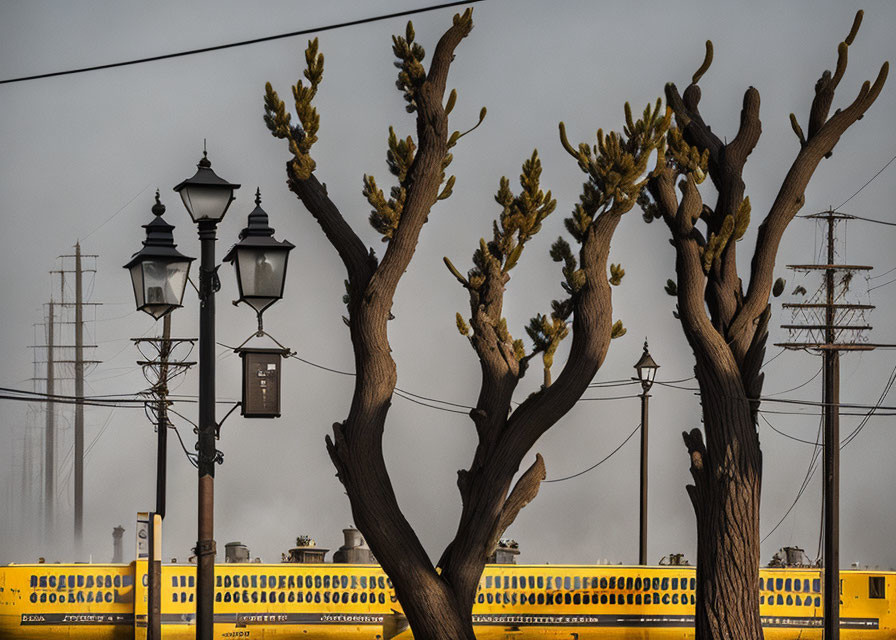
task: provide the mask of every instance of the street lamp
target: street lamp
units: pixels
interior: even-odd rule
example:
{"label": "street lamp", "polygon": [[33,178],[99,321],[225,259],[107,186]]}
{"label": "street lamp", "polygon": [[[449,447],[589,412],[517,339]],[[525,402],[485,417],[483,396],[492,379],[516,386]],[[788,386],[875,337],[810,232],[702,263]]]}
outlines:
{"label": "street lamp", "polygon": [[647,565],[647,496],[648,430],[648,393],[654,382],[658,366],[649,353],[646,338],[642,355],[634,366],[642,387],[641,400],[641,450],[640,473],[640,523],[639,546],[639,565]]}
{"label": "street lamp", "polygon": [[196,549],[197,564],[196,599],[196,636],[198,640],[213,640],[214,577],[214,564],[216,552],[214,537],[214,478],[217,453],[216,449],[217,425],[215,415],[215,312],[214,295],[220,286],[216,273],[215,248],[217,224],[221,221],[234,198],[233,193],[240,185],[227,182],[215,174],[204,150],[195,175],[173,188],[179,193],[193,221],[197,223],[201,247],[199,299],[200,303],[199,349],[198,464],[198,533]]}
{"label": "street lamp", "polygon": [[157,190],[155,205],[151,208],[155,218],[143,227],[146,231],[146,238],[143,242],[143,246],[124,267],[130,270],[137,308],[158,319],[169,313],[174,309],[181,306],[190,266],[194,258],[186,257],[177,250],[173,240],[173,226],[164,221],[162,217],[166,209],[161,203]]}
{"label": "street lamp", "polygon": [[245,302],[257,312],[260,332],[262,332],[262,313],[283,296],[288,255],[294,247],[289,241],[278,241],[273,238],[274,230],[269,225],[268,215],[261,207],[260,188],[256,193],[256,208],[249,214],[247,225],[239,234],[240,241],[224,256],[223,261],[233,263],[236,271],[239,293],[239,299],[234,303]]}

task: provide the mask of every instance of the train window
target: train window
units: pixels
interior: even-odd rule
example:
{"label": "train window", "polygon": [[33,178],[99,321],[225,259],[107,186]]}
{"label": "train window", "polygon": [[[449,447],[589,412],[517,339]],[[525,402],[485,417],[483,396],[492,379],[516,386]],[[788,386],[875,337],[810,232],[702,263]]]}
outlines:
{"label": "train window", "polygon": [[278,595],[278,601],[279,603],[283,603],[286,601],[285,594],[285,593],[281,591]]}
{"label": "train window", "polygon": [[695,590],[695,587],[696,583],[695,578],[690,578],[690,590]]}
{"label": "train window", "polygon": [[760,577],[759,580],[759,590],[761,591],[765,589],[764,582],[764,578]]}
{"label": "train window", "polygon": [[775,582],[775,586],[777,591],[781,591],[783,588],[783,582],[784,582],[782,578],[777,578]]}
{"label": "train window", "polygon": [[[347,604],[349,601],[349,593],[347,592],[343,592],[341,598],[341,600],[343,604]],[[357,600],[353,600],[354,603]]]}
{"label": "train window", "polygon": [[545,594],[543,593],[538,593],[537,596],[537,604],[542,606],[545,602]]}
{"label": "train window", "polygon": [[223,599],[225,603],[230,603],[231,601],[231,596],[230,592],[226,592],[224,593],[224,597]]}
{"label": "train window", "polygon": [[383,593],[379,593],[378,596],[378,600],[379,604],[385,604],[385,597]]}
{"label": "train window", "polygon": [[886,589],[885,578],[882,576],[869,576],[869,598],[874,599],[886,599]]}
{"label": "train window", "polygon": [[367,577],[363,575],[359,577],[360,585],[361,589],[367,589]]}
{"label": "train window", "polygon": [[[215,602],[220,603],[222,600],[222,594],[220,593],[216,593],[215,596]],[[172,593],[172,601],[174,602],[178,601],[176,599],[176,595]]]}
{"label": "train window", "polygon": [[605,594],[601,594],[600,598],[600,602],[602,605],[606,605],[608,601],[608,596]]}
{"label": "train window", "polygon": [[358,593],[356,592],[352,592],[351,595],[351,602],[353,603],[357,603],[358,601]]}
{"label": "train window", "polygon": [[493,604],[493,594],[491,593],[487,593],[486,595],[486,599],[488,604]]}
{"label": "train window", "polygon": [[695,604],[695,597],[692,593],[690,596],[690,604],[693,605]]}
{"label": "train window", "polygon": [[641,590],[642,586],[642,581],[640,576],[635,579],[635,587],[634,585],[635,590]]}
{"label": "train window", "polygon": [[670,598],[669,594],[663,594],[662,597],[662,604],[666,605],[670,603]]}
{"label": "train window", "polygon": [[[253,574],[250,579],[250,582],[251,588],[256,589],[258,588],[258,576]],[[301,582],[301,577],[299,577],[299,581]]]}
{"label": "train window", "polygon": [[817,598],[814,598],[814,605],[816,608],[821,606],[821,602],[819,597],[815,597]]}
{"label": "train window", "polygon": [[517,603],[517,592],[516,594],[515,592],[511,594],[511,603],[512,605],[516,605]]}
{"label": "train window", "polygon": [[319,604],[320,602],[321,604],[321,594],[318,590],[317,592],[314,592],[314,602]]}
{"label": "train window", "polygon": [[[340,584],[343,589],[347,589],[349,584],[349,580],[348,576],[344,575],[342,575],[340,579]],[[336,586],[335,583],[335,577],[334,580],[334,587]]]}
{"label": "train window", "polygon": [[328,591],[324,591],[323,594],[323,602],[325,603],[329,603],[330,601],[330,592]]}
{"label": "train window", "polygon": [[[262,603],[266,603],[267,601],[267,595],[265,591],[261,591],[260,594],[260,602]],[[234,600],[235,602],[239,602],[239,594],[237,593],[235,598]]]}
{"label": "train window", "polygon": [[82,589],[85,585],[85,577],[82,575],[78,575],[77,578],[77,586]]}
{"label": "train window", "polygon": [[[634,601],[633,594],[629,592],[626,597],[627,604],[631,605]],[[620,605],[622,602],[622,598],[620,595]]]}
{"label": "train window", "polygon": [[793,605],[793,598],[791,595],[787,595],[786,602],[786,603],[788,606]]}
{"label": "train window", "polygon": [[794,591],[800,592],[802,588],[802,583],[800,579],[796,579],[793,581],[793,585]]}
{"label": "train window", "polygon": [[641,605],[642,603],[642,598],[641,594],[636,594],[635,597],[635,604],[637,605]]}
{"label": "train window", "polygon": [[485,588],[487,589],[492,588],[492,576],[486,576],[485,579]]}
{"label": "train window", "polygon": [[[296,594],[296,602],[298,603],[302,603],[304,599],[304,595],[302,591],[297,591]],[[309,601],[310,599],[310,593],[309,595]]]}
{"label": "train window", "polygon": [[588,605],[591,603],[591,599],[590,594],[584,592],[583,596],[583,600],[582,600],[584,605]]}
{"label": "train window", "polygon": [[216,586],[217,588],[221,588],[222,586],[222,576],[218,575],[217,577],[216,575]]}
{"label": "train window", "polygon": [[765,603],[765,597],[766,596],[762,595],[760,597],[760,605],[764,605]]}
{"label": "train window", "polygon": [[535,588],[535,577],[530,575],[529,577],[528,575],[528,587],[530,590]]}
{"label": "train window", "polygon": [[609,579],[609,589],[615,589],[616,587],[616,580],[615,576],[611,576]]}
{"label": "train window", "polygon": [[[177,576],[172,576],[172,587],[175,588],[178,586],[178,580]],[[230,577],[225,575],[224,580],[225,586],[228,587],[230,586]],[[218,585],[220,588],[220,576],[218,579],[219,581]]]}
{"label": "train window", "polygon": [[785,591],[791,591],[792,589],[792,580],[788,577],[785,582]]}
{"label": "train window", "polygon": [[543,576],[538,576],[537,579],[537,588],[539,589],[543,589],[544,587],[544,580]]}
{"label": "train window", "polygon": [[652,579],[652,587],[654,591],[659,590],[660,586],[660,580],[657,576]]}
{"label": "train window", "polygon": [[805,592],[810,592],[809,579],[805,579],[803,585],[803,591]]}
{"label": "train window", "polygon": [[677,590],[678,588],[678,578],[672,578],[671,581],[671,589],[673,590]]}
{"label": "train window", "polygon": [[631,590],[633,587],[633,579],[629,576],[626,580],[626,589]]}
{"label": "train window", "polygon": [[288,588],[291,589],[295,589],[295,576],[290,575],[288,579]]}
{"label": "train window", "polygon": [[106,575],[105,578],[105,587],[108,588],[112,588],[113,584],[112,576],[110,575]]}
{"label": "train window", "polygon": [[574,576],[574,589],[579,591],[582,587],[582,580],[580,576],[576,576],[575,578]]}
{"label": "train window", "polygon": [[[287,585],[286,579],[286,575],[280,575],[277,581],[276,587],[280,589],[285,589]],[[248,580],[247,576],[243,576],[244,587],[248,587]]]}
{"label": "train window", "polygon": [[607,589],[608,587],[608,582],[606,577],[601,577],[600,580],[600,589]]}
{"label": "train window", "polygon": [[616,597],[615,593],[610,593],[609,596],[609,604],[613,605],[616,604]]}
{"label": "train window", "polygon": [[566,592],[564,595],[564,603],[568,605],[572,603],[572,598],[570,593]]}
{"label": "train window", "polygon": [[260,588],[267,588],[267,576],[265,575],[261,575],[260,578]]}
{"label": "train window", "polygon": [[390,578],[386,577],[385,579],[386,583],[387,584],[389,589],[391,589],[393,588],[393,584]]}
{"label": "train window", "polygon": [[[314,588],[318,589],[322,588],[322,579],[320,575],[315,575],[314,578]],[[262,582],[262,586],[264,586],[264,582]]]}
{"label": "train window", "polygon": [[673,605],[677,605],[679,601],[679,596],[677,593],[673,593],[671,600],[671,601]]}
{"label": "train window", "polygon": [[564,580],[564,587],[566,590],[570,590],[572,588],[572,584],[570,576],[566,576]]}
{"label": "train window", "polygon": [[[249,577],[247,575],[243,575],[241,579],[241,585],[243,589],[248,589],[250,585]],[[191,589],[194,585],[194,577],[189,575],[188,584]],[[236,583],[236,576],[233,581]]]}
{"label": "train window", "polygon": [[661,588],[664,592],[665,591],[669,589],[669,578],[665,577],[663,579],[662,577]]}
{"label": "train window", "polygon": [[328,575],[324,575],[322,579],[322,582],[323,588],[327,589],[330,588],[330,576]]}
{"label": "train window", "polygon": [[[94,578],[91,574],[86,577],[86,583],[85,588],[89,589],[93,587],[94,583]],[[42,577],[40,587],[46,587],[46,577]],[[80,587],[80,580],[79,585]]]}
{"label": "train window", "polygon": [[812,606],[812,598],[807,596],[804,601],[803,604],[805,606]]}
{"label": "train window", "polygon": [[572,598],[572,603],[575,605],[580,605],[581,603],[581,596],[579,593],[575,593]]}
{"label": "train window", "polygon": [[[481,605],[484,601],[484,595],[480,592],[477,597],[477,602]],[[366,602],[365,594],[362,593],[362,602]]]}
{"label": "train window", "polygon": [[553,588],[553,577],[549,575],[546,579],[546,588],[549,590]]}
{"label": "train window", "polygon": [[796,606],[800,606],[802,605],[802,601],[800,596],[798,594],[796,597],[795,595],[794,603]]}
{"label": "train window", "polygon": [[290,591],[288,595],[288,602],[290,603],[294,603],[295,601],[295,593],[294,591]]}
{"label": "train window", "polygon": [[777,604],[779,605],[783,605],[784,603],[783,596],[780,594],[778,594],[777,599]]}

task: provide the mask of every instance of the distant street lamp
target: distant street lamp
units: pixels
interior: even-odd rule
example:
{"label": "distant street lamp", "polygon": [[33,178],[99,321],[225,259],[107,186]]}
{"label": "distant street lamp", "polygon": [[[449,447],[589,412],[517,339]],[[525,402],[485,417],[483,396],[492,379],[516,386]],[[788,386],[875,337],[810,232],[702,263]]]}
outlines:
{"label": "distant street lamp", "polygon": [[637,373],[637,379],[641,384],[642,388],[641,401],[641,450],[640,473],[640,508],[639,565],[647,565],[647,496],[648,478],[647,474],[648,456],[648,393],[654,382],[658,366],[649,353],[646,338],[642,355],[634,367]]}

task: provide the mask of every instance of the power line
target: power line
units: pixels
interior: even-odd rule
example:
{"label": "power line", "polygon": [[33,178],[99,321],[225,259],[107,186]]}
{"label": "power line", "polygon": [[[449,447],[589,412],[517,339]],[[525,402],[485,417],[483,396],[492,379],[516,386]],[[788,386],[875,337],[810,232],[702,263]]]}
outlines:
{"label": "power line", "polygon": [[[892,163],[896,160],[896,155],[893,156],[881,169],[851,196],[845,201],[835,208],[839,209],[841,208],[856,196],[876,178]],[[868,219],[863,219],[870,222],[874,222],[896,226],[896,223],[891,223]],[[857,218],[860,219],[864,218]]]}
{"label": "power line", "polygon": [[8,84],[46,78],[55,77],[140,64],[216,51],[327,31],[370,23],[437,10],[461,5],[472,4],[484,0],[465,0],[376,16],[296,31],[224,44],[136,59],[87,67],[0,80],[0,84]]}
{"label": "power line", "polygon": [[641,423],[627,436],[623,442],[619,445],[609,454],[601,460],[590,467],[573,475],[561,478],[548,480],[543,480],[542,483],[549,483],[566,481],[580,476],[596,468],[608,460],[620,450],[641,428]]}

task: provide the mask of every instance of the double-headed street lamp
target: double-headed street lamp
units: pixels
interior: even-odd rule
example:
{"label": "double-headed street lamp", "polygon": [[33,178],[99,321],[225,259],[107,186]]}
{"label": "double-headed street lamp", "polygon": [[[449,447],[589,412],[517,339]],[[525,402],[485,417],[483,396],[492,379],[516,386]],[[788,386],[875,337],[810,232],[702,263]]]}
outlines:
{"label": "double-headed street lamp", "polygon": [[[233,192],[241,186],[228,182],[215,174],[205,152],[195,175],[175,187],[192,219],[198,226],[201,249],[199,281],[200,316],[199,337],[198,510],[196,614],[196,637],[201,640],[209,640],[213,637],[214,567],[216,548],[214,537],[214,484],[215,464],[220,461],[216,446],[218,426],[215,416],[215,293],[220,287],[215,260],[216,229],[234,199]],[[126,266],[130,269],[138,308],[158,319],[181,305],[191,259],[179,254],[174,248],[171,226],[160,220],[164,209],[157,201],[156,219],[147,226],[147,242]],[[252,304],[261,319],[261,312],[282,296],[285,278],[286,255],[293,245],[272,240],[273,230],[267,226],[267,215],[260,207],[260,194],[256,200],[257,206],[231,255],[235,252],[240,298]]]}
{"label": "double-headed street lamp", "polygon": [[637,373],[637,379],[641,384],[642,388],[641,399],[641,429],[640,494],[639,562],[640,565],[647,565],[647,522],[648,452],[648,393],[654,382],[656,372],[659,367],[649,353],[646,338],[642,355],[634,367]]}

